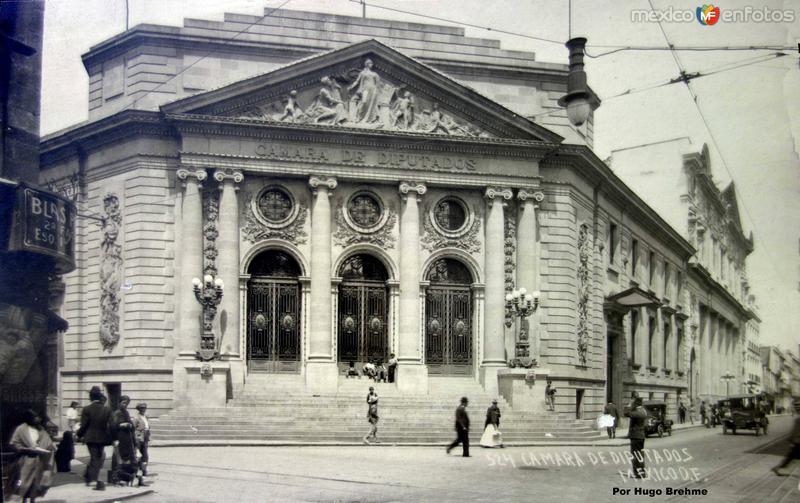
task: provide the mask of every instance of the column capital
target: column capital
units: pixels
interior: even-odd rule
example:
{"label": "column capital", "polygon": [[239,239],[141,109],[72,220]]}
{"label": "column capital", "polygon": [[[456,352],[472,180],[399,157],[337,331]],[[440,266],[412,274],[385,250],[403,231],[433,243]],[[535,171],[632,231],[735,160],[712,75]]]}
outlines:
{"label": "column capital", "polygon": [[513,192],[510,188],[492,187],[488,187],[485,192],[484,196],[488,199],[492,200],[496,197],[499,197],[506,201],[511,200],[513,196]]}
{"label": "column capital", "polygon": [[424,195],[427,191],[427,187],[422,183],[416,182],[402,181],[399,186],[399,191],[403,197],[407,197],[410,192],[413,192],[420,196]]}
{"label": "column capital", "polygon": [[534,203],[539,203],[544,200],[544,196],[543,192],[539,191],[534,191],[530,189],[519,189],[517,193],[517,197],[520,201],[524,202],[530,199],[534,201]]}
{"label": "column capital", "polygon": [[214,180],[220,183],[220,187],[221,189],[225,182],[229,182],[234,184],[238,184],[242,182],[244,178],[244,174],[240,171],[222,170],[216,170],[213,175]]}
{"label": "column capital", "polygon": [[207,179],[207,173],[205,169],[197,169],[179,168],[176,173],[177,178],[181,181],[184,187],[185,187],[188,180],[194,178],[199,183],[201,183]]}
{"label": "column capital", "polygon": [[336,178],[323,176],[311,176],[309,180],[309,184],[315,193],[320,187],[325,187],[330,190],[334,190],[338,184]]}

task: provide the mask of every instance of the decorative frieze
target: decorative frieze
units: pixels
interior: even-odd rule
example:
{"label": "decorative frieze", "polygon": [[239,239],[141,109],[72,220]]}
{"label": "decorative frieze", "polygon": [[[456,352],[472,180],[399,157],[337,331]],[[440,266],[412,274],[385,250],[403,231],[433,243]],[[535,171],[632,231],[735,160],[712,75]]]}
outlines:
{"label": "decorative frieze", "polygon": [[120,340],[120,328],[119,305],[121,300],[120,291],[123,260],[122,253],[122,246],[118,241],[122,225],[122,216],[119,206],[119,200],[116,194],[110,193],[105,196],[103,202],[104,206],[101,221],[101,233],[102,231],[100,262],[100,310],[100,340],[103,350],[111,352]]}
{"label": "decorative frieze", "polygon": [[[243,238],[249,242],[254,243],[268,239],[278,239],[290,242],[296,245],[306,244],[308,235],[305,229],[308,211],[308,207],[303,201],[294,201],[297,209],[291,221],[287,224],[280,227],[268,226],[257,217],[253,208],[254,204],[246,204],[244,223],[241,230]],[[255,201],[252,194],[246,195],[246,201]]]}
{"label": "decorative frieze", "polygon": [[586,365],[587,356],[590,334],[588,323],[588,316],[591,286],[590,262],[592,251],[592,238],[587,224],[583,223],[579,225],[577,244],[579,261],[577,270],[578,288],[578,303],[577,347],[578,359],[581,365]]}
{"label": "decorative frieze", "polygon": [[204,246],[203,248],[204,266],[203,270],[205,275],[210,275],[216,277],[218,273],[216,265],[216,259],[218,255],[218,251],[216,241],[219,236],[218,220],[219,218],[219,201],[217,191],[206,191],[203,195],[203,211],[205,218],[205,223],[203,227]]}
{"label": "decorative frieze", "polygon": [[423,219],[424,233],[420,240],[423,247],[427,250],[432,252],[444,248],[458,248],[471,253],[478,253],[481,247],[479,238],[481,227],[478,208],[472,210],[473,216],[471,223],[465,232],[455,235],[446,235],[439,227],[434,225],[432,213],[429,209],[425,211],[425,216]]}

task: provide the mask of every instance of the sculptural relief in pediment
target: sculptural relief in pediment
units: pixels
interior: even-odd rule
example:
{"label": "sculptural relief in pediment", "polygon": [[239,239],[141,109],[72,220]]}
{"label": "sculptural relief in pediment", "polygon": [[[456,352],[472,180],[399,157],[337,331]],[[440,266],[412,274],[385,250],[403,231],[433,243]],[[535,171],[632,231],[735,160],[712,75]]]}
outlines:
{"label": "sculptural relief in pediment", "polygon": [[411,91],[403,84],[396,84],[375,71],[372,60],[366,58],[362,68],[355,68],[322,77],[318,85],[299,90],[291,90],[286,96],[251,109],[238,116],[243,117],[298,124],[318,124],[379,130],[398,131],[469,137],[493,137],[489,133],[443,110],[436,101]]}

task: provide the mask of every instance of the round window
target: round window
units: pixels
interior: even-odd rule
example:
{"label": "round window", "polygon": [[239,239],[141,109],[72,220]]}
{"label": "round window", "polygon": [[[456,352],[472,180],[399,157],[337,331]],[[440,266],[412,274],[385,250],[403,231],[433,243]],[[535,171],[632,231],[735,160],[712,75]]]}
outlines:
{"label": "round window", "polygon": [[445,198],[438,202],[434,209],[434,217],[436,222],[441,229],[452,232],[458,231],[463,228],[466,223],[468,214],[466,209],[461,201],[453,198]]}
{"label": "round window", "polygon": [[349,200],[347,211],[350,218],[357,226],[364,228],[371,228],[380,222],[382,214],[382,208],[376,198],[369,194],[359,194]]}
{"label": "round window", "polygon": [[291,216],[293,208],[293,202],[289,194],[280,188],[272,187],[263,191],[258,198],[257,204],[260,214],[269,222],[275,224],[284,222]]}

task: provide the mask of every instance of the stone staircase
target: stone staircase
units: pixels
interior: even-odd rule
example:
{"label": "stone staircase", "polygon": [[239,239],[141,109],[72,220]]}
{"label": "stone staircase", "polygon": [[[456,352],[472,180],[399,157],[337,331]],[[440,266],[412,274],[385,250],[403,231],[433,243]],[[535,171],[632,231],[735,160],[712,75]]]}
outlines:
{"label": "stone staircase", "polygon": [[[249,375],[246,385],[233,388],[233,399],[229,400],[226,407],[210,408],[177,408],[151,422],[154,445],[179,444],[348,444],[359,443],[368,430],[366,397],[369,386],[374,386],[379,397],[379,422],[378,439],[387,444],[443,444],[454,439],[454,412],[462,395],[470,399],[468,410],[472,422],[471,441],[477,444],[482,433],[486,410],[494,397],[488,395],[478,383],[468,378],[430,378],[429,395],[409,395],[401,393],[394,384],[376,383],[366,379],[340,379],[337,393],[313,394],[305,390],[300,375]],[[502,412],[501,425],[505,443],[519,445],[535,442],[578,442],[602,438],[589,421],[580,421],[553,413],[537,414],[512,410],[501,396],[497,399]]]}

